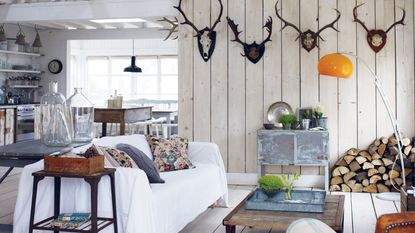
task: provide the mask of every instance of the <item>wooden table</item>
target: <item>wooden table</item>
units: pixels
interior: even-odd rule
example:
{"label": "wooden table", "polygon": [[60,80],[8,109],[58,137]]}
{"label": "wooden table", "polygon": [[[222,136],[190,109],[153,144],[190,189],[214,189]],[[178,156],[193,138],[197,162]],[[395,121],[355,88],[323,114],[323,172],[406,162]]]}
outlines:
{"label": "wooden table", "polygon": [[235,233],[236,226],[243,226],[263,228],[271,228],[277,232],[285,232],[289,225],[294,221],[303,218],[312,218],[320,220],[328,225],[338,233],[343,233],[343,221],[344,203],[345,197],[342,195],[327,195],[325,209],[324,213],[312,213],[290,212],[245,210],[245,201],[250,198],[254,193],[253,191],[225,217],[223,221],[223,225],[226,226],[226,233]]}
{"label": "wooden table", "polygon": [[152,117],[156,119],[161,117],[165,117],[166,119],[166,123],[171,123],[171,119],[176,115],[177,115],[177,111],[175,110],[153,110],[152,113]]}
{"label": "wooden table", "polygon": [[141,121],[145,121],[152,118],[152,106],[144,107],[133,107],[125,106],[127,107],[117,108],[98,107],[94,108],[94,122],[102,122],[102,136],[106,136],[107,123],[120,123],[120,135],[125,135],[125,127],[126,123],[133,123]]}

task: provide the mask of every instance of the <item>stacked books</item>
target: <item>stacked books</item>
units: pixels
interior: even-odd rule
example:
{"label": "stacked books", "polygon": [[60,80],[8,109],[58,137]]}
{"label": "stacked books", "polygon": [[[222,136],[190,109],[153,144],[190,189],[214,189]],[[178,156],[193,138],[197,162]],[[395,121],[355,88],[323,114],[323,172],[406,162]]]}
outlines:
{"label": "stacked books", "polygon": [[55,219],[51,222],[51,225],[55,227],[66,228],[75,228],[80,226],[89,221],[90,217],[90,213],[62,213]]}

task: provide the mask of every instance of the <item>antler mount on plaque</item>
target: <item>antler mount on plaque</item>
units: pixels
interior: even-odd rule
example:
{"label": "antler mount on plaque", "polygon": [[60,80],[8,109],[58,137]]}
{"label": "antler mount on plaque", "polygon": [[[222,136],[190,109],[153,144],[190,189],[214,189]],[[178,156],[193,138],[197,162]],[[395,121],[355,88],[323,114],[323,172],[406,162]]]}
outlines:
{"label": "antler mount on plaque", "polygon": [[285,20],[280,16],[279,11],[277,7],[278,3],[278,0],[275,5],[275,9],[277,17],[284,23],[284,25],[281,30],[282,30],[287,27],[291,27],[296,30],[299,34],[300,35],[296,38],[296,42],[299,38],[300,39],[302,47],[309,52],[316,47],[318,47],[317,41],[318,42],[319,37],[322,41],[326,41],[319,34],[328,28],[331,28],[336,31],[339,32],[335,27],[335,23],[339,20],[341,16],[340,12],[336,9],[334,9],[337,13],[337,17],[334,21],[329,24],[326,25],[321,28],[316,32],[315,32],[310,29],[306,31],[302,32],[298,27],[291,23]]}
{"label": "antler mount on plaque", "polygon": [[234,23],[235,22],[228,17],[226,17],[229,26],[233,32],[235,36],[235,39],[231,41],[237,42],[242,45],[244,50],[244,54],[242,54],[242,56],[247,57],[251,62],[255,64],[263,57],[265,50],[265,44],[270,41],[271,41],[272,29],[272,19],[270,16],[263,27],[267,30],[268,34],[267,38],[262,42],[259,44],[254,41],[253,43],[249,44],[240,40],[239,35],[242,31],[238,31],[238,25]]}
{"label": "antler mount on plaque", "polygon": [[183,25],[188,25],[193,28],[196,33],[197,33],[195,37],[197,37],[198,47],[200,53],[204,61],[207,62],[211,57],[215,48],[216,40],[216,31],[214,30],[218,23],[219,23],[222,16],[223,10],[223,5],[221,0],[218,0],[218,1],[220,5],[220,11],[219,15],[217,19],[214,23],[213,26],[209,27],[207,26],[201,30],[198,29],[187,17],[184,12],[181,8],[182,0],[180,0],[179,5],[174,7],[178,10],[183,17],[185,22],[179,23]]}
{"label": "antler mount on plaque", "polygon": [[403,14],[402,18],[398,21],[392,24],[386,31],[381,29],[375,29],[369,30],[366,26],[364,22],[358,19],[357,14],[357,8],[358,8],[364,4],[364,3],[361,4],[354,7],[353,12],[354,22],[358,23],[364,28],[367,33],[367,41],[372,50],[376,53],[383,49],[387,41],[387,33],[394,27],[399,24],[404,25],[404,21],[406,13],[404,9],[402,9],[403,13]]}

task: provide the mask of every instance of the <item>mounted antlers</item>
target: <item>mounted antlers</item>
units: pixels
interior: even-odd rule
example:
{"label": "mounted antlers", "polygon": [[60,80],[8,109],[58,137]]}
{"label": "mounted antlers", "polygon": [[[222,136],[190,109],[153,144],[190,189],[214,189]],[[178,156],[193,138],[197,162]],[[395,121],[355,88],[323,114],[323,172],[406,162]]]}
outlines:
{"label": "mounted antlers", "polygon": [[244,49],[244,54],[240,54],[243,56],[248,58],[251,62],[255,64],[256,63],[261,59],[265,51],[265,44],[270,41],[271,41],[272,29],[272,22],[273,22],[271,17],[268,18],[265,25],[262,27],[267,29],[268,34],[267,38],[261,43],[257,45],[256,41],[250,44],[243,42],[239,39],[239,35],[242,31],[238,31],[238,25],[234,23],[235,22],[228,17],[226,17],[229,26],[233,32],[235,36],[235,39],[231,41],[237,42],[242,45]]}
{"label": "mounted antlers", "polygon": [[[167,23],[172,26],[169,28],[163,28],[158,30],[162,31],[166,31],[170,32],[168,34],[163,41],[165,41],[174,33],[178,32],[178,19],[176,17],[172,20],[169,19],[165,17],[164,17],[161,19],[156,21],[161,22],[167,22]],[[171,39],[174,40],[178,39],[178,36],[177,36],[173,38]]]}
{"label": "mounted antlers", "polygon": [[179,5],[174,7],[178,10],[183,17],[185,22],[179,23],[183,25],[188,25],[193,28],[196,32],[197,33],[195,37],[199,38],[198,39],[198,45],[199,51],[204,61],[207,62],[210,58],[213,53],[215,47],[216,39],[216,31],[214,30],[218,23],[219,23],[223,13],[223,5],[221,0],[218,0],[218,1],[220,5],[220,12],[218,17],[214,24],[210,28],[206,26],[204,29],[200,30],[188,19],[181,7],[182,1],[183,0],[179,0]]}
{"label": "mounted antlers", "polygon": [[361,6],[365,4],[363,3],[354,7],[353,12],[354,22],[358,23],[364,28],[367,33],[367,40],[369,44],[369,45],[375,53],[379,52],[385,45],[387,41],[387,34],[391,29],[397,25],[402,24],[400,25],[405,25],[404,21],[406,14],[405,10],[403,9],[402,8],[403,13],[402,18],[398,21],[394,23],[385,31],[381,29],[374,29],[370,30],[366,27],[365,23],[357,18],[357,9]]}
{"label": "mounted antlers", "polygon": [[337,18],[332,22],[331,23],[324,26],[316,32],[313,31],[309,29],[307,31],[303,32],[296,26],[293,24],[285,20],[279,15],[279,11],[277,7],[279,0],[275,5],[275,9],[277,17],[284,23],[284,25],[281,30],[282,30],[287,27],[291,27],[296,30],[299,34],[300,35],[296,38],[296,42],[300,37],[301,41],[302,47],[308,51],[309,52],[316,47],[318,47],[317,43],[317,39],[319,38],[324,41],[325,41],[320,35],[321,32],[328,28],[331,28],[336,31],[339,32],[335,27],[335,23],[339,20],[341,16],[340,12],[336,9],[334,9],[337,13]]}

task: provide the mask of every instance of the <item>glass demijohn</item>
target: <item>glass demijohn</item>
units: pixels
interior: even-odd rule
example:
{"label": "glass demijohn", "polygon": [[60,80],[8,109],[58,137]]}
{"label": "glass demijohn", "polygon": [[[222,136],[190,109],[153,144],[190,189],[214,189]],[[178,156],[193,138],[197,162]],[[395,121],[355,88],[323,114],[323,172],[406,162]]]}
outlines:
{"label": "glass demijohn", "polygon": [[71,134],[70,117],[69,110],[66,106],[66,100],[64,96],[57,91],[57,82],[50,82],[49,85],[49,92],[41,97],[41,103],[40,107],[41,111],[41,131],[40,129],[41,137],[41,142],[49,146],[65,146],[71,144]]}
{"label": "glass demijohn", "polygon": [[72,121],[73,130],[72,135],[72,141],[77,142],[90,142],[93,138],[93,131],[94,113],[94,109],[93,105],[82,92],[82,88],[75,88],[75,92],[67,101],[67,105],[70,109]]}

